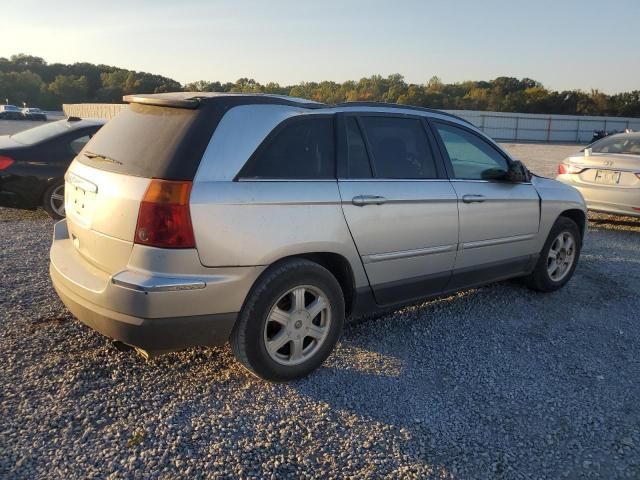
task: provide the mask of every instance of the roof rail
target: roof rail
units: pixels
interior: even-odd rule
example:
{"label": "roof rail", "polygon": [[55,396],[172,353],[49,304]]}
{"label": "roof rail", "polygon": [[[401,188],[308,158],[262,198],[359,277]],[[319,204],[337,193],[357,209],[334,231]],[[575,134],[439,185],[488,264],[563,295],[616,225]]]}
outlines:
{"label": "roof rail", "polygon": [[392,103],[359,101],[355,101],[353,102],[344,102],[332,105],[336,107],[345,107],[349,106],[362,107],[394,108],[420,111],[437,114],[449,117],[454,118],[468,124],[471,124],[471,122],[461,117],[441,110],[423,107]]}

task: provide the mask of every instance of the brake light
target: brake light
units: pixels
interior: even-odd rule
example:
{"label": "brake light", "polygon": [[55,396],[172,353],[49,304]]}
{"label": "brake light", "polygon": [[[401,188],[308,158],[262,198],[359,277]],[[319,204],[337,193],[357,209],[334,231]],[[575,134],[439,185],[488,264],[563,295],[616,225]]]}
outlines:
{"label": "brake light", "polygon": [[135,234],[135,243],[162,248],[195,248],[195,242],[189,209],[189,199],[192,183],[187,181],[176,181],[153,179],[147,189],[140,205]]}
{"label": "brake light", "polygon": [[562,163],[558,165],[558,174],[578,174],[587,169],[579,167],[578,167],[574,165],[565,163]]}
{"label": "brake light", "polygon": [[4,170],[6,169],[14,163],[14,161],[11,157],[5,156],[0,156],[0,170]]}

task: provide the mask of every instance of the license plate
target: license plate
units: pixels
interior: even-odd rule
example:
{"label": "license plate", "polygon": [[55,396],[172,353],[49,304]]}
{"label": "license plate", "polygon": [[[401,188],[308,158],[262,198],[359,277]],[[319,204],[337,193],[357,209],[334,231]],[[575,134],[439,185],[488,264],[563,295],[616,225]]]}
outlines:
{"label": "license plate", "polygon": [[79,218],[86,220],[90,218],[92,204],[97,192],[97,185],[74,174],[70,171],[67,175],[67,183],[65,189],[67,209],[73,211]]}
{"label": "license plate", "polygon": [[85,204],[87,201],[87,192],[83,189],[76,186],[72,186],[72,194],[71,196],[72,206],[76,213],[82,217],[85,212]]}
{"label": "license plate", "polygon": [[619,184],[620,179],[621,175],[621,172],[617,171],[601,170],[597,170],[595,179],[596,183],[608,184],[609,185],[615,185]]}

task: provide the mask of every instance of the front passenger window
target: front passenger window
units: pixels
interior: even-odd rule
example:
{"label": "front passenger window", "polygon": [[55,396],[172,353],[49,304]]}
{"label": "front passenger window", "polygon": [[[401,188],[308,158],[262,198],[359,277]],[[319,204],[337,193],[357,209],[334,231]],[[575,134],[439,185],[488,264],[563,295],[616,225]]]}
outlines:
{"label": "front passenger window", "polygon": [[456,179],[482,180],[500,179],[504,177],[508,171],[508,163],[505,157],[488,143],[467,130],[443,123],[434,123],[446,149],[452,165]]}

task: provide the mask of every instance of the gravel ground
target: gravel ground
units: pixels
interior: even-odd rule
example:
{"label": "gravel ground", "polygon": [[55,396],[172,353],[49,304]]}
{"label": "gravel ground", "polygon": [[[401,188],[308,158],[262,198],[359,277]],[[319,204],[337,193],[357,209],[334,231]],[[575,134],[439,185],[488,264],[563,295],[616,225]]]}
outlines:
{"label": "gravel ground", "polygon": [[0,209],[0,350],[4,364],[0,370],[0,478],[174,478],[178,477],[351,478],[640,478],[640,220],[602,215],[592,215],[589,233],[575,277],[562,291],[546,295],[532,293],[517,282],[501,283],[410,307],[378,318],[349,324],[337,349],[321,369],[307,379],[285,385],[266,384],[249,376],[234,360],[228,347],[192,349],[146,361],[131,351],[119,351],[109,341],[74,320],[59,301],[49,283],[47,257],[53,223],[40,212],[23,212]]}

